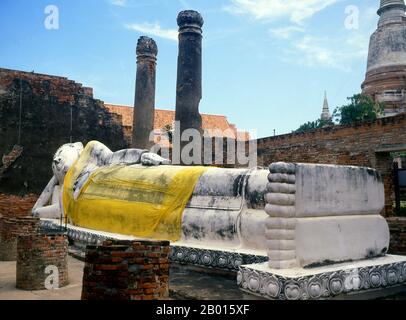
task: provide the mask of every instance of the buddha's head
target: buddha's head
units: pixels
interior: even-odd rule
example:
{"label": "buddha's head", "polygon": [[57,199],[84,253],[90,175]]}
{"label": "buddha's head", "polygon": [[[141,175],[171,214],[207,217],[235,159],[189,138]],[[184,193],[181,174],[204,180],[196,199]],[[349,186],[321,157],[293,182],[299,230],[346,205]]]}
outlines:
{"label": "buddha's head", "polygon": [[66,144],[59,148],[55,154],[53,158],[52,166],[52,170],[60,185],[62,185],[66,174],[70,168],[75,162],[79,157],[83,149],[83,145],[80,141],[76,143],[72,143]]}

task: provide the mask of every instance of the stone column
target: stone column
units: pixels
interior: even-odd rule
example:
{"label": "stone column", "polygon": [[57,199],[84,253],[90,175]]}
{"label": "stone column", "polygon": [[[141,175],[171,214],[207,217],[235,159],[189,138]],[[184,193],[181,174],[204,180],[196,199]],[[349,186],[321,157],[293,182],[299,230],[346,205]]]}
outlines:
{"label": "stone column", "polygon": [[132,138],[132,147],[140,149],[149,149],[153,146],[153,142],[149,140],[150,134],[154,127],[155,101],[156,73],[156,65],[158,50],[157,46],[154,40],[143,36],[139,38],[136,51],[137,55],[137,63],[136,86],[134,109],[133,129]]}
{"label": "stone column", "polygon": [[176,119],[180,124],[175,133],[180,137],[185,130],[190,129],[195,129],[202,132],[202,119],[199,110],[199,104],[202,97],[202,28],[204,21],[201,15],[195,11],[187,10],[179,13],[177,20],[179,27],[179,51],[177,76]]}

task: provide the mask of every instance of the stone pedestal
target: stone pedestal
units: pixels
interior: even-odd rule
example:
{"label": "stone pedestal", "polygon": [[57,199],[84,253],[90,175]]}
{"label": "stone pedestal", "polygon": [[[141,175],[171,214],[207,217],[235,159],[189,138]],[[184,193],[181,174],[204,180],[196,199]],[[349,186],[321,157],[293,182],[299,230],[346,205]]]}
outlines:
{"label": "stone pedestal", "polygon": [[156,76],[156,65],[158,50],[156,43],[153,39],[142,36],[138,41],[136,53],[137,53],[137,64],[136,87],[134,109],[133,129],[132,142],[132,147],[140,149],[149,149],[153,146],[154,142],[150,140],[150,135],[154,128],[155,98]]}
{"label": "stone pedestal", "polygon": [[55,289],[63,287],[69,284],[67,259],[68,257],[68,239],[66,235],[43,235],[42,234],[27,236],[19,236],[18,239],[17,249],[18,253],[17,258],[17,267],[16,288],[24,290],[36,290]]}
{"label": "stone pedestal", "polygon": [[286,269],[282,270],[269,268],[268,263],[252,265],[242,266],[239,271],[237,281],[240,289],[246,292],[266,299],[283,300],[309,300],[330,299],[339,297],[351,299],[358,295],[381,297],[386,295],[394,289],[406,282],[406,257],[389,255],[383,257],[348,263],[338,264],[306,269],[300,268]]}
{"label": "stone pedestal", "polygon": [[83,281],[82,300],[160,300],[167,299],[169,295],[169,255],[170,249],[168,241],[120,241],[113,240],[106,241],[100,246],[88,246],[86,250],[85,267]]}
{"label": "stone pedestal", "polygon": [[17,240],[18,236],[23,235],[32,235],[36,233],[38,229],[39,225],[39,219],[30,216],[26,217],[8,217],[2,216],[0,224],[0,261],[17,261]]}

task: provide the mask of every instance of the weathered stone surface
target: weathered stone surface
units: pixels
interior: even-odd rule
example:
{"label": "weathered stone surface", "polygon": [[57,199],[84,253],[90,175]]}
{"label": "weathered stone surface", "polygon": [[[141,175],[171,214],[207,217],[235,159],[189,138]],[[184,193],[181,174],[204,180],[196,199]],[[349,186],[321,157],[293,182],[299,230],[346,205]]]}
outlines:
{"label": "weathered stone surface", "polygon": [[157,45],[153,39],[146,37],[140,37],[137,46],[137,64],[136,87],[134,107],[133,128],[132,147],[142,149],[149,149],[153,146],[154,142],[150,140],[150,135],[154,128],[155,102],[156,70],[156,63],[158,51]]}
{"label": "weathered stone surface", "polygon": [[390,238],[389,229],[386,220],[382,217],[378,215],[359,216],[355,215],[344,216],[313,218],[306,218],[298,219],[296,227],[296,253],[301,266],[307,266],[315,264],[323,264],[323,262],[341,262],[361,260],[385,255],[388,251]]}
{"label": "weathered stone surface", "polygon": [[304,300],[337,299],[375,299],[405,291],[406,273],[406,258],[401,256],[388,256],[361,261],[304,269],[300,268],[284,270],[269,269],[266,263],[242,266],[238,274],[237,281],[239,286],[244,292],[248,292],[257,296],[272,300]]}
{"label": "weathered stone surface", "polygon": [[378,13],[380,17],[377,30],[372,35],[370,41],[366,79],[362,85],[363,93],[374,98],[377,101],[385,103],[385,115],[391,115],[405,111],[406,99],[405,91],[406,89],[406,84],[404,80],[406,73],[406,17],[405,15],[406,7],[403,0],[382,0]]}
{"label": "weathered stone surface", "polygon": [[368,168],[360,167],[340,166],[328,165],[298,164],[296,172],[296,192],[295,197],[296,213],[296,217],[310,217],[356,215],[379,215],[384,206],[384,187],[380,175],[374,170]]}
{"label": "weathered stone surface", "polygon": [[[196,11],[187,10],[179,13],[177,21],[179,26],[179,49],[177,77],[176,110],[175,120],[180,122],[180,128],[176,128],[177,134],[181,137],[183,132],[188,129],[195,129],[202,133],[202,119],[199,110],[199,105],[202,98],[202,27],[204,22],[202,16]],[[185,144],[181,143],[181,148]]]}

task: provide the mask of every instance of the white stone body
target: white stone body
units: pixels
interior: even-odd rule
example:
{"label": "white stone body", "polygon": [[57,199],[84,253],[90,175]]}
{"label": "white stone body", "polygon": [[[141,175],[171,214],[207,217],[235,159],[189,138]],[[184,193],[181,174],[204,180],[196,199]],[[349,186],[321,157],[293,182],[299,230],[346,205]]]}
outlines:
{"label": "white stone body", "polygon": [[[176,243],[180,246],[203,246],[210,249],[239,250],[266,257],[265,226],[266,217],[264,197],[266,189],[268,171],[264,169],[231,169],[210,168],[200,177],[193,194],[183,213],[182,232],[181,240]],[[37,202],[32,211],[34,215],[43,218],[60,219],[63,215],[62,195],[63,180],[69,168],[79,156],[84,147],[81,143],[63,145],[55,154],[52,167],[54,175]],[[102,144],[96,143],[93,147],[89,161],[74,186],[74,197],[77,197],[91,174],[97,168],[114,164],[122,164],[146,166],[157,165],[167,165],[171,162],[155,154],[148,153],[144,150],[132,149],[122,150],[114,153]]]}
{"label": "white stone body", "polygon": [[[265,257],[269,256],[271,268],[281,269],[301,267],[364,259],[385,254],[389,244],[389,231],[386,222],[380,215],[384,202],[383,184],[377,172],[371,169],[352,167],[278,163],[270,166],[271,174],[265,169],[233,169],[209,168],[200,178],[190,200],[183,213],[181,240],[175,244],[181,246],[241,253]],[[64,146],[56,153],[53,166],[54,175],[32,212],[43,218],[60,218],[63,213],[61,198],[63,178],[69,168],[77,158],[83,148],[81,144],[70,144]],[[102,144],[96,143],[91,153],[90,160],[75,184],[74,196],[77,196],[90,175],[98,167],[125,163],[131,165],[150,165],[171,164],[168,160],[142,150],[134,149],[123,150],[114,153]]]}
{"label": "white stone body", "polygon": [[264,199],[267,181],[268,171],[264,169],[232,169],[210,168],[201,177],[196,186],[192,197],[184,211],[182,227],[182,238],[180,242],[183,245],[195,246],[203,245],[210,248],[216,248],[242,250],[250,250],[257,255],[266,255],[267,246],[265,241],[265,222],[267,218]]}

